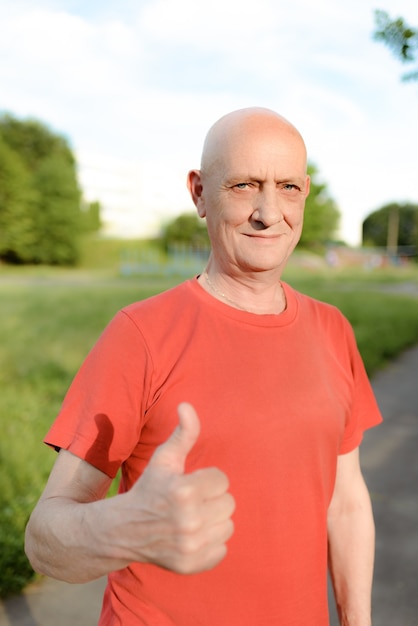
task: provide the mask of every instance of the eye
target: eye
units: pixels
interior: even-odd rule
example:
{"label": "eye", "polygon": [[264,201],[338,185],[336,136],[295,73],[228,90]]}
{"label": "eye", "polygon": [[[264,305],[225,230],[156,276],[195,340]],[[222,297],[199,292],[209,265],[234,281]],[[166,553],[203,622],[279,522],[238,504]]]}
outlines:
{"label": "eye", "polygon": [[300,187],[298,185],[291,183],[283,183],[280,185],[280,189],[284,191],[285,193],[296,194],[296,193],[301,191]]}
{"label": "eye", "polygon": [[235,184],[234,187],[241,190],[247,189],[249,187],[249,183],[237,183],[239,184]]}

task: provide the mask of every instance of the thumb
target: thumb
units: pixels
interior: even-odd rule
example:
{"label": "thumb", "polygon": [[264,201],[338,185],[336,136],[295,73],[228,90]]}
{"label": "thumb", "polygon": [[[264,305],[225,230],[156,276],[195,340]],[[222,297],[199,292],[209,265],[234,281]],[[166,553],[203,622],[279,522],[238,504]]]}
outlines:
{"label": "thumb", "polygon": [[200,432],[200,422],[197,414],[193,406],[188,403],[184,402],[178,405],[177,409],[179,420],[179,424],[170,437],[161,445],[157,448],[152,457],[149,465],[154,468],[166,469],[173,473],[181,474],[184,473],[186,459],[196,442]]}

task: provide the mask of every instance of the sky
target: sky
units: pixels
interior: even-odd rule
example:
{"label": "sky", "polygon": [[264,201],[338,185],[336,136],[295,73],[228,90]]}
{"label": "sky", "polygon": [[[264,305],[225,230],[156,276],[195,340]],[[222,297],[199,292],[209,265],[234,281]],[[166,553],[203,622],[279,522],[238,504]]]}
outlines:
{"label": "sky", "polygon": [[188,170],[199,166],[201,149],[207,129],[226,112],[249,106],[269,107],[288,118],[303,134],[310,159],[319,170],[319,181],[325,182],[342,215],[339,236],[353,246],[360,242],[362,221],[369,213],[392,201],[418,203],[418,82],[405,83],[399,78],[409,67],[400,63],[383,44],[373,41],[374,9],[386,10],[391,17],[402,16],[412,27],[418,27],[418,3],[414,0],[240,0],[0,0],[0,110],[22,118],[36,118],[67,138],[77,158],[79,180],[86,200],[100,200],[108,234],[124,236],[149,236],[169,217],[194,208],[185,185]]}

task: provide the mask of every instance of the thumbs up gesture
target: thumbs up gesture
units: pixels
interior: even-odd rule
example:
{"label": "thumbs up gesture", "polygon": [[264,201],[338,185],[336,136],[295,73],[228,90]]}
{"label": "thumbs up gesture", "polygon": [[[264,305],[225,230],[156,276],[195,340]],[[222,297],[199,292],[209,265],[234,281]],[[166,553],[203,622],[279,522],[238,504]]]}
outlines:
{"label": "thumbs up gesture", "polygon": [[233,533],[233,523],[231,519],[235,506],[234,499],[228,491],[229,483],[227,476],[217,468],[205,468],[185,475],[185,463],[188,455],[197,441],[200,430],[200,423],[194,408],[189,404],[183,403],[178,406],[179,425],[166,442],[157,448],[142,476],[125,496],[129,498],[131,506],[135,506],[139,516],[138,522],[141,528],[139,542],[136,551],[141,553],[138,560],[153,563],[178,573],[190,574],[213,568],[226,556],[226,543]]}

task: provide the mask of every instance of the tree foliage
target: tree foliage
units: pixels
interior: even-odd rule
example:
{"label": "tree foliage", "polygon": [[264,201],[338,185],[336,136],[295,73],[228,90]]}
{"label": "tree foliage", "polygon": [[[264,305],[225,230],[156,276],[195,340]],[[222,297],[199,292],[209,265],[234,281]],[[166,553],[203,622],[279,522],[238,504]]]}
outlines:
{"label": "tree foliage", "polygon": [[23,161],[30,171],[35,172],[38,168],[40,163],[46,158],[52,155],[73,167],[75,166],[75,159],[69,146],[65,138],[50,131],[48,127],[39,121],[34,119],[20,120],[9,114],[4,114],[0,120],[0,130],[4,141],[14,150],[18,153]]}
{"label": "tree foliage", "polygon": [[77,180],[75,159],[66,139],[50,130],[47,126],[36,120],[19,120],[7,114],[0,117],[0,259],[16,263],[38,263],[64,265],[77,263],[79,253],[78,247],[80,235],[86,230],[92,230],[92,222],[87,220],[81,209],[81,195]]}
{"label": "tree foliage", "polygon": [[64,265],[76,263],[78,256],[78,241],[82,226],[80,203],[80,195],[75,176],[74,168],[66,166],[62,160],[58,159],[54,154],[43,158],[34,176],[35,186],[39,193],[40,197],[35,228],[37,242],[43,242],[43,246],[37,246],[33,253],[33,259],[35,263]]}
{"label": "tree foliage", "polygon": [[[410,63],[417,61],[418,49],[418,29],[410,27],[401,17],[393,19],[389,16],[387,12],[380,10],[375,10],[375,30],[373,35],[375,40],[382,42],[390,48],[394,55],[404,63]],[[418,80],[418,69],[405,73],[402,77],[403,80]]]}
{"label": "tree foliage", "polygon": [[[308,173],[311,177],[311,190],[306,202],[303,232],[300,242],[300,247],[311,248],[318,248],[333,238],[339,223],[339,212],[335,203],[330,196],[326,184],[318,181],[318,171],[315,165],[308,164]],[[185,245],[193,249],[204,249],[210,246],[206,225],[195,213],[188,212],[180,215],[165,225],[162,230],[161,240],[166,250],[174,246]]]}
{"label": "tree foliage", "polygon": [[92,201],[94,202],[82,203],[83,226],[83,230],[87,233],[91,233],[99,231],[102,226],[101,215],[101,204],[97,201]]}
{"label": "tree foliage", "polygon": [[311,182],[310,193],[306,201],[304,216],[304,224],[299,246],[307,248],[315,248],[324,244],[332,240],[338,227],[340,215],[337,207],[330,195],[326,184],[319,181],[319,173],[317,167],[311,163],[308,166],[308,173],[311,178]]}
{"label": "tree foliage", "polygon": [[162,230],[161,240],[164,247],[167,251],[176,246],[183,245],[195,250],[206,249],[210,247],[209,239],[205,222],[200,219],[196,213],[189,212],[185,212],[172,220],[165,225]]}
{"label": "tree foliage", "polygon": [[38,195],[32,184],[31,177],[18,155],[0,137],[0,258],[12,262],[26,262],[30,261],[31,251],[35,245],[34,224],[34,218],[35,208],[38,201]]}
{"label": "tree foliage", "polygon": [[388,236],[389,222],[391,214],[397,211],[399,218],[398,246],[418,246],[418,205],[409,203],[400,204],[398,203],[390,203],[375,211],[366,218],[363,223],[363,244],[383,247],[387,246]]}

